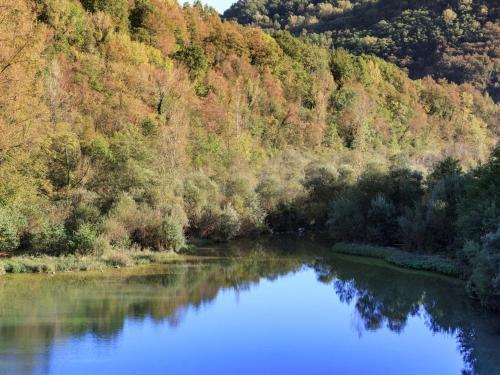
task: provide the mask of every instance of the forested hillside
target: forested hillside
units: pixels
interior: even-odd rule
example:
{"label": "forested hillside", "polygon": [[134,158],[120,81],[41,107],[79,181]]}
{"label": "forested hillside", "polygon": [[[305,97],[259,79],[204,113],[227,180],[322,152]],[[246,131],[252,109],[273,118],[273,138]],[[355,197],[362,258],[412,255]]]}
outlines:
{"label": "forested hillside", "polygon": [[[179,250],[187,237],[224,240],[238,236],[302,228],[323,229],[342,219],[342,212],[364,224],[365,215],[380,215],[397,235],[390,237],[389,244],[404,244],[418,250],[446,251],[455,258],[455,250],[469,243],[467,272],[498,246],[484,235],[493,236],[498,224],[498,155],[490,157],[500,134],[498,106],[470,84],[459,85],[437,82],[430,78],[411,80],[403,70],[374,56],[354,56],[341,49],[332,52],[280,31],[271,36],[259,29],[222,21],[214,10],[198,4],[182,7],[172,0],[0,0],[0,160],[0,254],[99,254],[127,249]],[[451,224],[456,235],[448,242],[422,241],[426,228],[440,226],[443,234]],[[475,293],[491,293],[495,278],[497,259],[482,281]],[[353,216],[348,197],[338,198],[346,191],[360,192],[359,211]],[[362,237],[377,243],[387,228],[382,224]],[[377,179],[377,187],[364,194],[369,175]],[[455,219],[475,226],[455,226]],[[340,203],[345,211],[329,209]],[[398,201],[409,194],[414,201]],[[450,175],[460,182],[447,184]],[[411,228],[413,222],[424,227]]]}
{"label": "forested hillside", "polygon": [[269,0],[239,0],[223,15],[229,19],[237,19],[240,23],[257,25],[267,29],[288,30],[296,35],[303,34],[310,40],[323,45],[345,48],[356,54],[374,54],[403,67],[408,68],[412,77],[420,78],[430,74],[435,78],[444,78],[457,83],[469,82],[482,91],[488,91],[495,100],[500,100],[500,10],[498,0],[423,0],[411,1],[389,0],[316,0],[312,1],[294,0],[285,1]]}

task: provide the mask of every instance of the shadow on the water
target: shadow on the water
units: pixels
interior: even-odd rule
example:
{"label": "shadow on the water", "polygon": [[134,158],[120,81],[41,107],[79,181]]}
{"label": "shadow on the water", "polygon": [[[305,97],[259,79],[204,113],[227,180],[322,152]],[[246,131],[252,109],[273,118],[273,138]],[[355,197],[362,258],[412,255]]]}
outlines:
{"label": "shadow on the water", "polygon": [[500,342],[500,320],[498,316],[484,311],[465,295],[464,288],[460,281],[445,277],[387,267],[380,262],[346,256],[335,256],[326,261],[318,261],[313,266],[320,282],[331,284],[337,295],[342,302],[354,305],[355,310],[363,325],[363,329],[373,331],[386,327],[397,334],[403,331],[410,317],[418,315],[423,317],[429,330],[435,333],[445,333],[455,335],[461,353],[468,366],[463,373],[496,374],[500,368],[499,348]]}

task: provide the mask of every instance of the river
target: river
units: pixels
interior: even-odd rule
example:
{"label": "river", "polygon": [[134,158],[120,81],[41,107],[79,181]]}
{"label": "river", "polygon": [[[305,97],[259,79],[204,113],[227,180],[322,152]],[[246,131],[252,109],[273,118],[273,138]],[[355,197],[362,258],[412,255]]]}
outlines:
{"label": "river", "polygon": [[166,265],[107,271],[101,274],[39,275],[0,276],[0,374],[198,374],[202,375],[245,374],[385,374],[500,374],[500,316],[481,309],[465,295],[463,284],[457,280],[436,275],[397,269],[375,260],[330,254],[318,250],[317,243],[304,241],[299,246],[234,244],[210,250],[210,256]]}

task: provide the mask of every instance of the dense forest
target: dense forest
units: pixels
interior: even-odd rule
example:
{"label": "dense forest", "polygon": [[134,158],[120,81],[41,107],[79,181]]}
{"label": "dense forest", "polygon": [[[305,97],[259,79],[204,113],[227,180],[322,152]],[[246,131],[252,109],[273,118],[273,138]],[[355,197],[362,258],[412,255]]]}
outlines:
{"label": "dense forest", "polygon": [[270,35],[259,29],[221,20],[216,11],[199,3],[181,7],[173,0],[0,0],[0,90],[0,252],[4,257],[16,254],[48,255],[121,253],[127,249],[178,250],[191,238],[222,240],[264,233],[306,229],[328,231],[335,240],[359,241],[398,246],[460,259],[470,292],[492,307],[500,308],[499,155],[497,144],[500,129],[497,103],[470,84],[459,85],[426,78],[414,81],[398,66],[370,55],[355,56],[343,49],[330,50],[280,30]]}
{"label": "dense forest", "polygon": [[303,35],[309,40],[322,45],[347,48],[350,52],[357,54],[374,54],[409,70],[413,79],[431,75],[435,78],[444,78],[457,83],[469,82],[482,91],[487,91],[496,100],[500,100],[500,26],[498,22],[500,15],[499,3],[495,0],[425,0],[411,1],[389,0],[317,0],[313,1],[295,0],[282,1],[274,0],[239,0],[223,15],[229,19],[237,19],[240,23],[257,25],[270,30],[288,30],[297,35]]}

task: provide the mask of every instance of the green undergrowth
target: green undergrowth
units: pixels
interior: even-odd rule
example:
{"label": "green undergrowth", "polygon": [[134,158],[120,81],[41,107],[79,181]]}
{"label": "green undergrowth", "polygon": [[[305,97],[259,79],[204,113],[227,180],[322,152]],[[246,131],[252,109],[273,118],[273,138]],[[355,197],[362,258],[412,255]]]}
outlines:
{"label": "green undergrowth", "polygon": [[185,258],[185,257],[172,252],[134,251],[109,251],[100,256],[91,256],[69,255],[56,257],[50,256],[17,256],[0,260],[0,274],[13,273],[52,273],[82,271],[103,271],[108,268],[118,268],[152,264],[166,264],[175,262]]}
{"label": "green undergrowth", "polygon": [[384,247],[361,244],[338,243],[333,246],[333,251],[337,253],[352,255],[369,257],[382,259],[390,264],[405,268],[419,270],[430,271],[450,276],[458,277],[460,273],[458,265],[452,260],[434,255],[413,254],[393,247]]}

